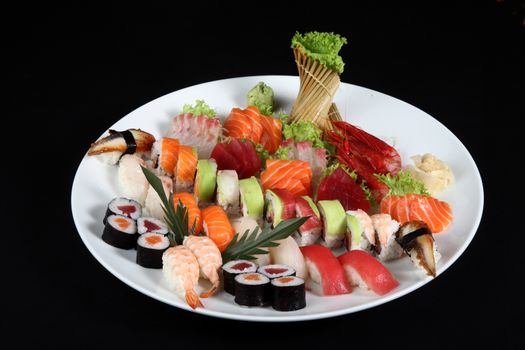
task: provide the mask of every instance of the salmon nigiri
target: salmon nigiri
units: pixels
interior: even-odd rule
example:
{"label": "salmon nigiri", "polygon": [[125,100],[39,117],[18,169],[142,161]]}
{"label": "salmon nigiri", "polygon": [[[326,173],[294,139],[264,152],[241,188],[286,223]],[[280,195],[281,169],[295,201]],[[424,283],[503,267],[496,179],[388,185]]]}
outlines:
{"label": "salmon nigiri", "polygon": [[428,196],[413,194],[408,194],[403,196],[395,196],[393,195],[385,197],[381,202],[381,212],[389,214],[396,220],[403,224],[410,221],[419,220],[425,222],[428,226],[432,233],[437,233],[442,231],[447,228],[453,218],[452,212],[449,204],[432,197]]}
{"label": "salmon nigiri", "polygon": [[194,183],[195,171],[196,173],[198,159],[197,152],[194,147],[188,146],[184,146],[182,144],[179,148],[177,165],[175,168],[175,191],[188,191]]}
{"label": "salmon nigiri", "polygon": [[217,246],[222,253],[224,251],[234,236],[234,231],[230,223],[226,213],[222,207],[215,205],[211,205],[202,210],[201,215],[202,213],[203,228],[207,235]]}
{"label": "salmon nigiri", "polygon": [[307,162],[296,160],[267,160],[266,164],[266,168],[261,174],[261,181],[263,189],[275,189],[277,188],[286,189],[296,195],[310,195],[311,187],[312,172],[310,166]]}
{"label": "salmon nigiri", "polygon": [[191,194],[187,192],[180,192],[173,195],[174,206],[176,209],[180,200],[187,210],[188,214],[188,229],[191,230],[195,222],[195,234],[198,234],[202,229],[201,212],[197,204],[195,197]]}
{"label": "salmon nigiri", "polygon": [[176,139],[165,137],[153,143],[152,152],[152,158],[158,168],[165,174],[171,177],[174,173],[175,168],[177,164],[179,149],[179,141]]}

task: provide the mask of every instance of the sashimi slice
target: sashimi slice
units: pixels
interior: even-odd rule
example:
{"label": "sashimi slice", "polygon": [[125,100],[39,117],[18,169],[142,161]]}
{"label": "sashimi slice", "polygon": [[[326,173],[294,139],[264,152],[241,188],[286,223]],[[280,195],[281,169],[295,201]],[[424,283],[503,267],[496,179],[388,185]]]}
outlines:
{"label": "sashimi slice", "polygon": [[352,250],[338,257],[338,260],[345,270],[348,280],[352,286],[358,286],[370,289],[378,295],[382,295],[386,294],[397,287],[399,283],[382,263],[367,253],[361,250]]}
{"label": "sashimi slice", "polygon": [[[264,189],[276,188],[273,186],[280,183],[281,185],[293,179],[299,180],[309,193],[311,184],[312,172],[310,166],[307,162],[296,160],[267,160],[266,164],[267,168],[261,174],[261,181]],[[291,191],[290,188],[284,187],[278,187],[281,188],[285,188]]]}
{"label": "sashimi slice", "polygon": [[172,128],[169,137],[178,139],[181,145],[191,146],[196,148],[200,159],[205,159],[209,158],[213,149],[217,143],[222,131],[221,121],[217,118],[209,118],[206,116],[193,116],[190,112],[173,117]]}
{"label": "sashimi slice", "polygon": [[253,143],[250,141],[243,142],[237,139],[232,139],[230,143],[218,144],[215,146],[210,157],[216,160],[218,170],[234,170],[237,172],[239,179],[249,178],[257,173],[261,167],[261,161],[257,154]]}
{"label": "sashimi slice", "polygon": [[264,149],[268,151],[272,155],[278,148],[280,144],[282,139],[282,135],[281,131],[282,127],[281,121],[277,119],[270,116],[261,115],[260,119],[263,127],[263,131],[260,142]]}
{"label": "sashimi slice", "polygon": [[249,106],[243,111],[251,123],[252,129],[251,133],[247,138],[257,144],[261,143],[261,140],[264,130],[262,122],[262,117],[257,107],[253,106]]}
{"label": "sashimi slice", "polygon": [[370,204],[363,190],[342,168],[338,167],[332,174],[322,179],[317,192],[317,200],[332,200],[336,199],[340,201],[345,211],[352,210],[361,209],[366,212],[370,209]]}

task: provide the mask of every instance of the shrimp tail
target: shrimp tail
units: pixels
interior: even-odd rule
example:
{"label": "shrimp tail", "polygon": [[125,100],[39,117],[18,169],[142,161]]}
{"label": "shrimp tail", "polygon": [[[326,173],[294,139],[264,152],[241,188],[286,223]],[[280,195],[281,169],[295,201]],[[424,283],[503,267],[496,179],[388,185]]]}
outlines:
{"label": "shrimp tail", "polygon": [[204,306],[200,300],[199,297],[194,290],[189,290],[191,291],[186,291],[185,298],[187,303],[192,309],[196,309],[198,307],[203,307],[204,309]]}
{"label": "shrimp tail", "polygon": [[215,283],[209,290],[202,293],[201,293],[200,297],[203,298],[207,298],[215,294],[219,288],[219,284],[217,283]]}

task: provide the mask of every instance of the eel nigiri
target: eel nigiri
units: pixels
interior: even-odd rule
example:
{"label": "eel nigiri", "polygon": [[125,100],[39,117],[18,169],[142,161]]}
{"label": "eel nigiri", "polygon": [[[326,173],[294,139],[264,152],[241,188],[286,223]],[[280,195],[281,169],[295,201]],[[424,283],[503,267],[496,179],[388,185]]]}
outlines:
{"label": "eel nigiri", "polygon": [[188,216],[188,228],[190,231],[194,224],[195,230],[195,234],[201,233],[202,227],[202,222],[201,211],[198,206],[195,198],[192,194],[185,192],[180,192],[173,195],[174,206],[176,209],[180,201],[184,206],[187,210]]}
{"label": "eel nigiri", "polygon": [[88,152],[88,156],[99,156],[98,158],[102,161],[109,164],[116,164],[122,156],[126,154],[143,153],[149,151],[155,141],[154,136],[139,129],[127,129],[129,130],[121,131],[109,130],[109,135],[102,138],[92,144]]}
{"label": "eel nigiri", "polygon": [[151,155],[151,159],[153,160],[155,166],[161,174],[165,174],[171,177],[173,176],[177,163],[178,158],[179,146],[179,140],[165,137],[158,140],[153,143]]}
{"label": "eel nigiri", "polygon": [[183,245],[189,249],[190,249],[197,259],[200,269],[200,275],[209,280],[212,284],[212,288],[204,293],[201,293],[201,297],[206,298],[214,294],[219,289],[220,283],[219,270],[222,265],[222,257],[220,252],[215,243],[209,238],[205,236],[187,236],[184,240]]}
{"label": "eel nigiri", "polygon": [[440,255],[437,250],[431,231],[425,223],[421,221],[411,221],[402,225],[396,235],[396,240],[401,246],[417,267],[425,271],[427,275],[434,277],[436,276],[436,264],[440,257]]}
{"label": "eel nigiri", "polygon": [[197,151],[193,147],[180,145],[179,147],[178,158],[177,163],[175,169],[175,192],[182,192],[189,191],[193,185],[198,161]]}
{"label": "eel nigiri", "polygon": [[361,250],[352,250],[338,257],[339,262],[343,267],[349,281],[352,286],[357,286],[368,289],[379,295],[383,295],[389,292],[398,286],[399,282],[395,279],[387,268],[380,262],[369,254]]}
{"label": "eel nigiri", "polygon": [[309,275],[309,279],[306,282],[306,288],[319,295],[323,296],[345,294],[351,293],[352,289],[348,281],[343,268],[335,256],[329,248],[316,244],[300,248],[305,260]]}
{"label": "eel nigiri", "polygon": [[298,217],[304,217],[309,216],[308,220],[298,229],[298,233],[294,234],[294,237],[299,245],[300,246],[314,244],[321,235],[322,234],[323,224],[321,220],[319,211],[312,199],[308,196],[296,197],[295,208],[297,218]]}
{"label": "eel nigiri", "polygon": [[149,186],[149,183],[141,168],[145,166],[145,162],[142,159],[135,155],[127,155],[122,156],[119,162],[118,177],[120,188],[123,196],[136,201],[143,205],[144,205]]}
{"label": "eel nigiri", "polygon": [[381,212],[389,214],[396,220],[403,224],[413,220],[425,222],[428,226],[432,233],[439,233],[446,229],[453,219],[452,211],[448,203],[444,202],[432,197],[414,194],[409,194],[402,196],[388,196],[383,199],[380,206]]}
{"label": "eel nigiri", "polygon": [[168,249],[164,252],[162,257],[163,267],[163,274],[168,284],[169,288],[175,292],[179,297],[184,298],[189,306],[194,309],[198,307],[203,307],[198,295],[195,290],[199,279],[199,267],[198,260],[190,250],[184,246],[180,245]]}
{"label": "eel nigiri", "polygon": [[211,205],[201,211],[204,231],[207,235],[217,246],[222,253],[225,250],[233,238],[234,236],[234,231],[226,213],[222,207],[215,205]]}

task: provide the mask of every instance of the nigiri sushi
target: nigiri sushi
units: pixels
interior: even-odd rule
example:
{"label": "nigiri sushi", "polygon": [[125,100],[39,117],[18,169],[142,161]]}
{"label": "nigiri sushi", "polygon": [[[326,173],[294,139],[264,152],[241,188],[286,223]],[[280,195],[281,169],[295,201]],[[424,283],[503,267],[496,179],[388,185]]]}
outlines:
{"label": "nigiri sushi", "polygon": [[306,282],[306,288],[318,295],[323,296],[346,294],[351,293],[352,289],[348,281],[343,268],[335,256],[329,248],[316,244],[299,248],[303,254],[308,271],[309,277]]}
{"label": "nigiri sushi", "polygon": [[[158,219],[164,220],[164,216],[165,216],[160,198],[156,192],[150,184],[145,201],[145,210],[149,215]],[[171,178],[167,176],[157,176],[161,181],[164,191],[167,197],[173,190],[173,182]]]}
{"label": "nigiri sushi", "polygon": [[266,190],[265,194],[266,200],[266,217],[267,221],[271,223],[274,227],[278,225],[281,221],[293,218],[296,216],[295,209],[296,208],[295,203],[296,202],[295,198],[288,190],[282,189],[275,189],[273,190]]}
{"label": "nigiri sushi", "polygon": [[239,181],[237,173],[235,170],[219,170],[217,173],[217,189],[216,200],[218,205],[222,207],[225,211],[233,213],[237,213],[239,209]]}
{"label": "nigiri sushi", "polygon": [[372,223],[377,236],[375,248],[378,258],[382,261],[386,261],[396,259],[402,256],[403,250],[399,244],[395,240],[397,232],[399,228],[399,222],[393,220],[389,214],[375,214],[371,216]]}
{"label": "nigiri sushi", "polygon": [[350,284],[353,286],[358,286],[370,290],[379,295],[383,295],[389,292],[398,286],[399,282],[395,279],[388,269],[380,262],[369,254],[361,250],[352,250],[338,257],[339,262],[343,266]]}
{"label": "nigiri sushi", "polygon": [[197,169],[197,165],[198,161],[197,151],[193,147],[180,145],[179,147],[178,158],[175,169],[175,192],[185,192],[189,191],[192,187],[194,183],[195,173]]}
{"label": "nigiri sushi", "polygon": [[203,307],[203,305],[195,289],[198,284],[200,270],[198,261],[190,249],[182,245],[181,245],[168,248],[163,254],[162,259],[163,265],[162,267],[163,275],[168,285],[169,289],[173,290],[178,296],[186,300],[187,304],[192,308]]}
{"label": "nigiri sushi", "polygon": [[198,206],[197,202],[194,196],[191,193],[183,192],[173,194],[173,199],[175,210],[179,204],[179,200],[187,210],[188,216],[188,228],[190,231],[193,227],[195,230],[195,234],[201,233],[202,227],[202,222],[201,211]]}
{"label": "nigiri sushi", "polygon": [[323,228],[323,238],[328,248],[336,248],[342,245],[347,228],[346,223],[346,214],[344,208],[338,200],[322,200],[317,203],[322,219],[324,225]]}
{"label": "nigiri sushi", "polygon": [[366,212],[360,209],[352,210],[346,212],[347,233],[346,234],[345,242],[347,250],[354,250],[358,249],[360,250],[371,251],[372,247],[376,244],[375,239],[375,233],[372,220]]}
{"label": "nigiri sushi", "polygon": [[165,175],[172,177],[174,173],[177,164],[179,148],[179,140],[165,137],[154,142],[152,147],[151,158],[153,160],[154,166],[159,172],[160,174]]}
{"label": "nigiri sushi", "polygon": [[[255,228],[259,228],[259,235],[260,233],[260,227],[256,220],[248,216],[241,216],[231,220],[231,224],[234,232],[238,234],[237,240],[241,239],[246,233],[251,233]],[[267,265],[271,263],[270,256],[268,252],[268,248],[265,247],[260,249],[268,253],[255,255],[256,260],[254,261],[257,265],[262,266]]]}
{"label": "nigiri sushi", "polygon": [[434,277],[436,276],[436,266],[437,262],[440,258],[440,255],[437,250],[431,231],[425,223],[421,221],[409,221],[401,226],[396,235],[396,240],[404,250],[417,267],[425,271],[427,275]]}
{"label": "nigiri sushi", "polygon": [[309,216],[308,220],[299,228],[297,233],[293,235],[299,245],[300,246],[314,244],[321,235],[322,234],[323,224],[321,220],[319,211],[312,199],[306,195],[301,197],[297,197],[295,204],[296,217],[304,217]]}
{"label": "nigiri sushi", "polygon": [[201,211],[203,224],[203,229],[206,234],[217,246],[222,253],[225,250],[233,238],[234,236],[234,232],[227,215],[222,207],[216,205],[212,205],[205,208]]}
{"label": "nigiri sushi", "polygon": [[297,276],[306,279],[308,276],[308,272],[303,255],[298,245],[295,240],[291,236],[276,242],[280,244],[276,247],[270,247],[269,250],[270,254],[270,258],[273,264],[280,264],[288,266],[294,269]]}
{"label": "nigiri sushi", "polygon": [[183,245],[189,249],[190,249],[197,259],[200,269],[200,275],[209,280],[212,284],[212,288],[209,290],[201,294],[201,297],[206,298],[214,294],[219,289],[220,283],[219,270],[222,265],[222,256],[217,246],[209,237],[203,236],[188,236],[184,238]]}
{"label": "nigiri sushi", "polygon": [[119,162],[118,175],[119,184],[122,194],[126,197],[134,200],[138,202],[144,206],[149,186],[149,183],[144,174],[141,168],[146,165],[143,160],[135,155],[123,155]]}
{"label": "nigiri sushi", "polygon": [[109,135],[104,137],[92,144],[88,152],[88,156],[97,156],[102,162],[113,165],[117,163],[123,155],[128,154],[149,152],[155,140],[154,136],[139,129],[127,129],[129,130],[121,131],[109,130]]}
{"label": "nigiri sushi", "polygon": [[198,160],[197,167],[197,171],[195,179],[195,185],[194,189],[195,195],[199,201],[206,202],[211,202],[215,192],[216,184],[217,169],[217,165],[214,159],[202,159]]}

